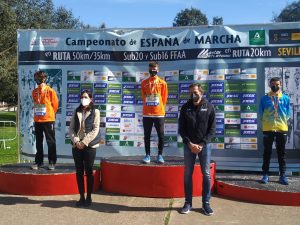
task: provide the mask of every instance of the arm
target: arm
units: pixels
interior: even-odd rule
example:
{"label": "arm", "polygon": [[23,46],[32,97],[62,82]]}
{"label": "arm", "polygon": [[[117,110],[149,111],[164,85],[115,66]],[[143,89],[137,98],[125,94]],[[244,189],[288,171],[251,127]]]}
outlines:
{"label": "arm", "polygon": [[211,110],[209,116],[208,123],[207,132],[204,138],[203,139],[204,145],[205,145],[211,141],[211,139],[215,134],[216,126],[215,111],[213,106],[211,104]]}
{"label": "arm", "polygon": [[161,94],[162,98],[163,105],[166,106],[167,102],[168,94],[168,89],[167,84],[165,81],[164,83]]}
{"label": "arm", "polygon": [[265,97],[262,97],[260,101],[259,110],[259,117],[261,121],[263,117],[264,108],[263,99]]}
{"label": "arm", "polygon": [[100,111],[97,109],[95,109],[95,115],[93,124],[93,128],[92,131],[87,134],[81,142],[86,146],[88,146],[90,142],[94,140],[98,134],[99,133],[100,125]]}
{"label": "arm", "polygon": [[56,93],[55,90],[51,89],[51,104],[55,113],[57,112],[59,104],[58,98]]}
{"label": "arm", "polygon": [[141,94],[143,102],[145,102],[145,94],[143,88],[143,81],[141,84]]}
{"label": "arm", "polygon": [[76,132],[75,134],[75,116],[77,116],[76,114],[76,110],[75,110],[71,119],[69,129],[69,135],[73,144],[75,144],[80,141],[80,139],[77,134]]}
{"label": "arm", "polygon": [[287,98],[287,114],[288,118],[286,119],[290,119],[292,117],[291,112],[292,112],[290,102],[290,98]]}
{"label": "arm", "polygon": [[183,140],[183,143],[187,144],[190,143],[190,140],[187,134],[186,129],[185,113],[186,111],[184,105],[181,109],[179,119],[179,133],[181,136]]}

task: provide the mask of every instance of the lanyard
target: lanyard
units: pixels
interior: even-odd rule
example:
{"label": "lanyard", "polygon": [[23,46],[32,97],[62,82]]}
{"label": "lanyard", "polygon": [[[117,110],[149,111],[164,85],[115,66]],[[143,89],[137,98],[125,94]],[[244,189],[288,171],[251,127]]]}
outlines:
{"label": "lanyard", "polygon": [[[45,89],[43,90],[42,89],[40,90],[38,88],[37,95],[38,95],[38,104],[40,104],[40,101],[41,101],[41,95],[49,90],[46,90],[46,86]],[[41,92],[40,92],[41,91]]]}
{"label": "lanyard", "polygon": [[279,97],[271,96],[272,103],[274,107],[274,117],[277,118],[278,118],[278,109]]}
{"label": "lanyard", "polygon": [[151,95],[154,94],[155,85],[156,85],[159,83],[157,82],[158,80],[157,76],[153,82],[150,81],[150,79],[149,79],[149,83],[148,84],[150,88],[150,93]]}

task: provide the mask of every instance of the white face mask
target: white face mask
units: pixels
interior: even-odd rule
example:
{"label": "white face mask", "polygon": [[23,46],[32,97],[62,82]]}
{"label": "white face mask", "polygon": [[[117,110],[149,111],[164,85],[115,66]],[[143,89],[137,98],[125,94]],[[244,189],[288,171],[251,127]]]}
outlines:
{"label": "white face mask", "polygon": [[81,101],[82,106],[88,106],[90,103],[91,102],[90,99],[84,98],[82,98]]}

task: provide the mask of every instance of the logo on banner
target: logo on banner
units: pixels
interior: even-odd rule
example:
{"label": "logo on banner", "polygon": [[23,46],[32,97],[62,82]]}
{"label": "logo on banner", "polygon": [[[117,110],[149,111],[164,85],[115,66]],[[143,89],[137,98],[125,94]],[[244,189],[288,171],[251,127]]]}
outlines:
{"label": "logo on banner", "polygon": [[250,30],[249,33],[249,44],[252,45],[265,45],[265,30]]}
{"label": "logo on banner", "polygon": [[57,46],[59,42],[59,38],[46,37],[39,39],[38,40],[35,36],[31,41],[30,45],[37,45],[50,46],[55,47]]}
{"label": "logo on banner", "polygon": [[208,58],[209,56],[209,50],[208,49],[204,49],[198,54],[197,58]]}

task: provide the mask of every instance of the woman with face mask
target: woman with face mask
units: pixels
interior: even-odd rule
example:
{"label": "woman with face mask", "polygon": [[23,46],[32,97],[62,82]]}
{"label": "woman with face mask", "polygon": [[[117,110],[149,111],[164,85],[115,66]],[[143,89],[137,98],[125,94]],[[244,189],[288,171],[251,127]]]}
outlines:
{"label": "woman with face mask", "polygon": [[[72,152],[75,164],[76,172],[76,176],[78,188],[80,195],[80,199],[76,203],[76,207],[87,207],[91,205],[92,201],[91,194],[93,190],[94,179],[93,174],[93,167],[96,154],[96,148],[99,147],[100,139],[100,111],[94,108],[92,99],[92,95],[88,90],[83,90],[80,96],[81,100],[81,104],[76,109],[70,122],[69,133],[72,143]],[[87,189],[87,194],[85,199],[84,190],[84,172],[86,173]]]}

